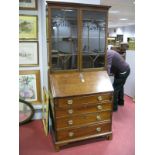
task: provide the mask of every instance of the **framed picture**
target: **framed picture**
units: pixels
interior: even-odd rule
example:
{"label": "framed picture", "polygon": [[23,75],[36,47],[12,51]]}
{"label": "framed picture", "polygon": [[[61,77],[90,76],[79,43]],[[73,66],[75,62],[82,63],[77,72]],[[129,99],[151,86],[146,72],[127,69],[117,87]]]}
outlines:
{"label": "framed picture", "polygon": [[123,35],[117,35],[116,40],[117,41],[121,42],[119,43],[123,42]]}
{"label": "framed picture", "polygon": [[38,36],[38,17],[34,15],[33,16],[31,15],[20,15],[19,18],[19,39],[27,39],[25,40],[30,39],[32,39],[37,40]]}
{"label": "framed picture", "polygon": [[38,6],[37,0],[19,0],[19,9],[22,10],[37,10]]}
{"label": "framed picture", "polygon": [[42,112],[42,120],[44,128],[44,131],[47,137],[48,132],[49,122],[48,123],[49,115],[49,95],[45,87],[43,87],[43,97]]}
{"label": "framed picture", "polygon": [[128,37],[127,40],[127,42],[135,42],[135,37]]}
{"label": "framed picture", "polygon": [[110,37],[110,35],[107,39],[108,43],[108,45],[115,45],[116,41],[116,37]]}
{"label": "framed picture", "polygon": [[19,65],[22,66],[38,66],[39,64],[39,56],[38,47],[38,43],[37,41],[33,41],[29,42],[31,41],[27,42],[21,41],[19,43]]}
{"label": "framed picture", "polygon": [[33,103],[39,103],[41,102],[41,98],[40,83],[40,71],[38,70],[25,70],[27,71],[23,70],[25,71],[20,71],[19,74],[19,96],[20,98]]}
{"label": "framed picture", "polygon": [[129,47],[129,50],[135,50],[135,37],[128,37],[127,39]]}

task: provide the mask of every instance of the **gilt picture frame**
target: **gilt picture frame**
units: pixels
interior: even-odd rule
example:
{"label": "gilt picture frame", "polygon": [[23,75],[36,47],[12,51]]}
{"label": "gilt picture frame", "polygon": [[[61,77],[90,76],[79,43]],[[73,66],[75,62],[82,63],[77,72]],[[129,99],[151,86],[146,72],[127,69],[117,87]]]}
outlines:
{"label": "gilt picture frame", "polygon": [[129,46],[128,50],[135,50],[135,37],[129,37],[127,38],[128,46]]}
{"label": "gilt picture frame", "polygon": [[44,128],[45,135],[47,136],[48,134],[49,120],[49,94],[46,88],[44,86],[43,88],[43,96],[42,111],[42,120]]}
{"label": "gilt picture frame", "polygon": [[38,42],[36,41],[20,41],[19,44],[19,66],[21,67],[38,66],[39,64],[39,53]]}
{"label": "gilt picture frame", "polygon": [[41,99],[40,82],[40,71],[38,70],[23,70],[19,71],[19,97],[23,99],[32,103],[41,103]]}
{"label": "gilt picture frame", "polygon": [[22,10],[37,10],[38,8],[38,4],[37,0],[19,0],[19,9]]}
{"label": "gilt picture frame", "polygon": [[37,40],[38,38],[38,16],[34,15],[20,15],[19,18],[19,39],[22,40]]}

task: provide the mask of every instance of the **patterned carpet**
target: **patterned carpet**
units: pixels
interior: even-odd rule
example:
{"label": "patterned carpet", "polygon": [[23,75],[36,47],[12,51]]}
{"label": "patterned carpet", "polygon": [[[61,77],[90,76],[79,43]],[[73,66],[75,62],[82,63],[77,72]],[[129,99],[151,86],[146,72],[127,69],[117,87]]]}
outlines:
{"label": "patterned carpet", "polygon": [[96,139],[79,142],[75,144],[71,144],[67,147],[63,147],[59,152],[55,152],[52,138],[49,134],[46,138],[43,128],[42,121],[40,120],[36,120],[22,126],[20,126],[19,131],[19,137],[20,135],[19,142],[19,154],[22,155],[79,155],[77,154],[84,155],[135,155],[135,105],[133,101],[130,97],[126,96],[125,97],[125,104],[124,106],[120,106],[118,107],[118,111],[113,113],[113,126],[112,124],[113,132],[113,139],[110,141],[105,140],[100,138]]}

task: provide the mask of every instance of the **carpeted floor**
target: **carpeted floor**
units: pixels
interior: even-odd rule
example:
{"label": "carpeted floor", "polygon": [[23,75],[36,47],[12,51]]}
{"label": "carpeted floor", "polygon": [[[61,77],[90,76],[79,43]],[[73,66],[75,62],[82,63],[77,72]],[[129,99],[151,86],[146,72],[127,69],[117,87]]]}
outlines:
{"label": "carpeted floor", "polygon": [[52,137],[49,135],[46,137],[43,130],[42,121],[40,120],[33,121],[25,125],[19,127],[19,137],[20,135],[19,144],[19,151],[20,155],[79,155],[77,154],[84,155],[135,155],[135,106],[131,98],[127,96],[125,96],[125,106],[119,106],[118,111],[113,113],[113,122],[112,126],[113,130],[113,139],[109,141],[100,138],[96,139],[79,142],[62,148],[59,152],[55,152]]}

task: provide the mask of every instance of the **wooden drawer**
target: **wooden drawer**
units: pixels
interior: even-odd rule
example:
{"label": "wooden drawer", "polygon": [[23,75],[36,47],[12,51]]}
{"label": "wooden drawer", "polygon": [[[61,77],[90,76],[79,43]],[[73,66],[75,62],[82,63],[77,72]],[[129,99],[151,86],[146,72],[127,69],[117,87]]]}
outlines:
{"label": "wooden drawer", "polygon": [[102,112],[92,113],[80,115],[74,115],[74,116],[56,119],[56,125],[57,129],[62,128],[64,128],[74,126],[84,125],[101,121],[111,121],[111,111],[105,111],[107,112]]}
{"label": "wooden drawer", "polygon": [[62,107],[72,107],[76,106],[75,107],[79,105],[80,104],[90,104],[99,103],[103,103],[107,101],[112,101],[112,93],[106,93],[104,94],[99,94],[84,96],[72,97],[60,98],[56,98],[55,101],[55,105],[57,108]]}
{"label": "wooden drawer", "polygon": [[91,104],[93,105],[85,104],[80,105],[82,106],[67,108],[65,107],[55,108],[55,114],[56,118],[62,117],[65,116],[70,116],[79,114],[83,114],[96,112],[105,111],[109,111],[111,110],[112,112],[112,102],[110,101],[108,102],[107,100],[107,103],[99,104]]}
{"label": "wooden drawer", "polygon": [[73,138],[85,137],[87,136],[99,134],[109,132],[111,131],[111,123],[98,123],[100,124],[89,125],[91,126],[86,126],[79,128],[70,129],[62,130],[57,131],[57,139],[58,141],[62,140],[75,139]]}

